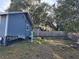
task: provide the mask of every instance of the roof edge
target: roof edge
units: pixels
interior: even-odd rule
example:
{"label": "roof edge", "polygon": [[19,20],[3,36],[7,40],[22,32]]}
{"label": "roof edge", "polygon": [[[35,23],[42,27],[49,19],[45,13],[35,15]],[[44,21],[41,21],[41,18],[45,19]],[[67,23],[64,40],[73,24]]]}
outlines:
{"label": "roof edge", "polygon": [[21,12],[15,11],[17,12],[0,12],[0,15],[8,14],[12,14],[23,13],[29,13],[27,12]]}

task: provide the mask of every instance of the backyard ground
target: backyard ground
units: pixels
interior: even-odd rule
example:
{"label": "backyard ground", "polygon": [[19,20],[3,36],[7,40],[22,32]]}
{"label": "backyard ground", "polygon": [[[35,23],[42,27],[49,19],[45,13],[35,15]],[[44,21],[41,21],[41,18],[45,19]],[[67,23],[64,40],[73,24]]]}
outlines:
{"label": "backyard ground", "polygon": [[0,47],[0,59],[79,59],[79,49],[71,47],[72,43],[72,41],[59,39],[60,40],[56,39],[50,40],[46,40],[38,39],[40,40],[36,40],[32,43],[28,43],[25,41],[21,41],[14,43],[11,45],[4,47],[2,47],[4,46]]}

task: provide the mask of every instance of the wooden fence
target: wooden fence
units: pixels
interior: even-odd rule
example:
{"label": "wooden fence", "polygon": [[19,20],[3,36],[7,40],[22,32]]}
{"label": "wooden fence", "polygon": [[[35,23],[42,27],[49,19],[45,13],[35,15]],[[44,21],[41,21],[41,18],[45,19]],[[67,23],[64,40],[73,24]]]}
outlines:
{"label": "wooden fence", "polygon": [[79,33],[67,33],[63,31],[54,31],[50,32],[48,31],[44,31],[36,30],[38,31],[33,31],[34,33],[34,37],[52,37],[56,38],[59,37],[57,38],[61,37],[59,38],[69,39],[77,41],[79,38]]}

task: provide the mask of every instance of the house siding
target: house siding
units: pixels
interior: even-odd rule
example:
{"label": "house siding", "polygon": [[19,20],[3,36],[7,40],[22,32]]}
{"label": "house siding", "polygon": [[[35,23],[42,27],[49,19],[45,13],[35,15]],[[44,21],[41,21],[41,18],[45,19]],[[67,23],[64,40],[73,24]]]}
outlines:
{"label": "house siding", "polygon": [[0,17],[0,35],[2,38],[5,34],[5,30],[6,20],[6,15],[0,15],[1,19]]}
{"label": "house siding", "polygon": [[[26,18],[25,18],[24,14],[23,14],[17,13],[19,14],[11,14],[9,15],[9,19],[8,24],[9,22],[8,27],[8,35],[11,36],[29,36],[30,35],[30,31],[31,29],[30,25]],[[29,26],[29,31],[26,30],[27,27],[26,26],[27,23]]]}

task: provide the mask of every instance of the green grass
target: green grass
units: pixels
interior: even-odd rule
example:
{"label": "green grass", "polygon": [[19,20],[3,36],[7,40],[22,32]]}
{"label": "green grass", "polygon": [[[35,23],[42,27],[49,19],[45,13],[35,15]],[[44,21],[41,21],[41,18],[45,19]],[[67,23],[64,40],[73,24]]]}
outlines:
{"label": "green grass", "polygon": [[[37,40],[36,40],[32,43],[28,43],[25,41],[18,42],[13,44],[9,46],[4,47],[0,47],[0,59],[61,59],[59,58],[66,59],[79,59],[79,50],[75,49],[71,47],[69,47],[62,45],[55,45],[47,43],[45,40],[39,39]],[[66,45],[71,44],[69,41],[63,41],[67,44],[64,45],[68,44]],[[40,41],[41,43],[42,44],[39,43]]]}

